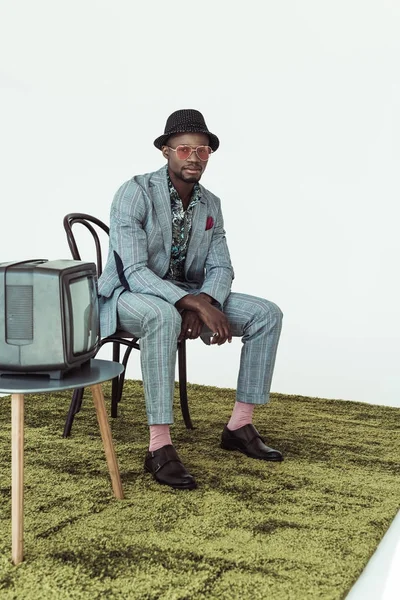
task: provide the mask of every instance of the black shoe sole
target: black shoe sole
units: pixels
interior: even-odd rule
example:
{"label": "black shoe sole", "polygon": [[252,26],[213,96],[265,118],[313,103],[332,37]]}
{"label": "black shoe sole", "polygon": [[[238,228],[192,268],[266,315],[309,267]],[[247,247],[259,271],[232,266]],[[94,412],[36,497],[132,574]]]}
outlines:
{"label": "black shoe sole", "polygon": [[266,457],[262,457],[256,456],[246,452],[246,451],[237,447],[235,447],[225,446],[223,442],[220,442],[220,447],[225,450],[232,451],[237,451],[249,457],[254,459],[267,461],[272,462],[281,462],[284,460],[283,457],[272,457],[270,458]]}
{"label": "black shoe sole", "polygon": [[158,480],[153,472],[146,466],[144,466],[144,470],[152,475],[153,479],[159,484],[162,485],[166,485],[174,489],[185,490],[192,490],[197,488],[197,486],[196,482],[193,482],[189,484],[185,485],[177,485],[169,484],[163,481]]}

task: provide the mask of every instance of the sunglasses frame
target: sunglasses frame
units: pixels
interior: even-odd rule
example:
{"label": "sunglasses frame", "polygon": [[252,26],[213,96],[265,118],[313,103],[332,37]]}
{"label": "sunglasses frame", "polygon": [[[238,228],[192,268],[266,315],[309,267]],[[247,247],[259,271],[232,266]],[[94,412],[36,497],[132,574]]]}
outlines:
{"label": "sunglasses frame", "polygon": [[[178,160],[182,160],[182,161],[186,160],[192,156],[193,152],[196,152],[196,156],[203,162],[207,162],[213,152],[212,148],[210,146],[206,145],[200,145],[195,148],[187,144],[179,144],[175,149],[169,146],[166,147],[176,152],[177,152],[180,147],[190,148],[191,150],[190,154],[186,157],[187,158],[182,159],[177,155]],[[199,155],[197,151],[200,148],[209,148],[210,151],[207,159],[202,159]]]}

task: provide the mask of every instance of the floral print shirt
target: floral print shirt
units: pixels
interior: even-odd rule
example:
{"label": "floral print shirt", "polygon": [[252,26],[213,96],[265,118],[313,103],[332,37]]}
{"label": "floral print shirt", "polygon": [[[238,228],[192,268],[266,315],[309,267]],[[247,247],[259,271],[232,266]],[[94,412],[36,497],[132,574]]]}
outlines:
{"label": "floral print shirt", "polygon": [[167,179],[170,196],[172,217],[172,242],[170,263],[168,271],[165,277],[167,279],[179,281],[184,281],[184,268],[192,224],[193,210],[196,204],[200,201],[201,193],[199,184],[195,183],[193,190],[192,196],[187,209],[184,210],[182,201],[177,191],[174,187],[167,171]]}

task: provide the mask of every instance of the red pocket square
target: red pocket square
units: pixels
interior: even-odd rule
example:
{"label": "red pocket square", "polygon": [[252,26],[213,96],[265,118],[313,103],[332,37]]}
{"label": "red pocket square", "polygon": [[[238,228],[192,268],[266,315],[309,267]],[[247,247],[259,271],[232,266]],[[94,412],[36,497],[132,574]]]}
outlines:
{"label": "red pocket square", "polygon": [[208,215],[206,223],[206,227],[205,229],[206,231],[212,228],[214,224],[214,222],[213,217],[209,216]]}

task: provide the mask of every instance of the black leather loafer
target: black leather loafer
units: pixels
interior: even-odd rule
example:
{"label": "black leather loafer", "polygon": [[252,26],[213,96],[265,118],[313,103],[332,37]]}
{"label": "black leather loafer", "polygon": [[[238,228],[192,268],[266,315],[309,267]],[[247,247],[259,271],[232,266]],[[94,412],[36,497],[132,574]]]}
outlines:
{"label": "black leather loafer", "polygon": [[169,444],[153,452],[148,451],[145,459],[144,466],[145,470],[151,473],[156,481],[161,484],[168,485],[173,488],[178,489],[193,489],[197,487],[195,480],[187,471],[181,461],[174,447]]}
{"label": "black leather loafer", "polygon": [[225,425],[221,439],[221,448],[228,450],[236,450],[241,452],[252,458],[270,461],[282,461],[283,457],[280,452],[265,445],[263,438],[259,434],[255,427],[251,423],[238,429],[231,431]]}

